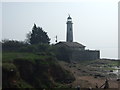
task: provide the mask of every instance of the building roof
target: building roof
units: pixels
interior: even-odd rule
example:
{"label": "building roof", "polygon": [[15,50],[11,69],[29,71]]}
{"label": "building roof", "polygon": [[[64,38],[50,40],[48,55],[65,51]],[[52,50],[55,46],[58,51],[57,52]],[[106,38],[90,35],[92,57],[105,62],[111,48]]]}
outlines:
{"label": "building roof", "polygon": [[62,44],[68,47],[75,48],[81,48],[85,47],[85,46],[77,42],[60,42],[55,45],[61,45]]}

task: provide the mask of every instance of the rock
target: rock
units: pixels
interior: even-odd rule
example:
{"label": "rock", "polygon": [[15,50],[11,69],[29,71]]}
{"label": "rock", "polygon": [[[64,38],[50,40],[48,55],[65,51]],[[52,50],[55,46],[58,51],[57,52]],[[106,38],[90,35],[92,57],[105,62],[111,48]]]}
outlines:
{"label": "rock", "polygon": [[117,79],[117,81],[120,81],[120,79]]}
{"label": "rock", "polygon": [[113,72],[113,70],[110,70],[110,72]]}
{"label": "rock", "polygon": [[68,67],[71,68],[71,66]]}
{"label": "rock", "polygon": [[82,72],[86,73],[87,72],[83,70]]}
{"label": "rock", "polygon": [[101,77],[105,77],[105,76],[98,74],[97,74],[93,76],[95,77],[93,78]]}
{"label": "rock", "polygon": [[74,64],[73,67],[76,67]]}

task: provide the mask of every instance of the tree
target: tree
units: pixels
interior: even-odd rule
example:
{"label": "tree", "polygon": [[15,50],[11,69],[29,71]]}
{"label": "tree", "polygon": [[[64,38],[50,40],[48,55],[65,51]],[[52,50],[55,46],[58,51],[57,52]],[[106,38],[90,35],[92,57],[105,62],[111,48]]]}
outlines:
{"label": "tree", "polygon": [[28,35],[28,40],[30,44],[49,44],[50,43],[50,39],[47,34],[47,32],[43,31],[44,30],[40,27],[37,27],[35,23],[32,30],[32,32],[29,32]]}
{"label": "tree", "polygon": [[26,43],[30,44],[30,40],[31,36],[32,33],[30,32],[28,33],[27,33],[25,41]]}

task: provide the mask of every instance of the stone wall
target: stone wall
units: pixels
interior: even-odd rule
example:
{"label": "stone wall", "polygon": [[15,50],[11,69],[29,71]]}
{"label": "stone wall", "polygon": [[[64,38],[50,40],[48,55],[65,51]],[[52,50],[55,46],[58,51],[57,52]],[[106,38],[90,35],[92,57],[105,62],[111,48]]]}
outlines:
{"label": "stone wall", "polygon": [[95,60],[100,58],[100,51],[96,50],[85,50],[79,51],[81,50],[76,50],[72,52],[71,60],[77,61],[82,60]]}

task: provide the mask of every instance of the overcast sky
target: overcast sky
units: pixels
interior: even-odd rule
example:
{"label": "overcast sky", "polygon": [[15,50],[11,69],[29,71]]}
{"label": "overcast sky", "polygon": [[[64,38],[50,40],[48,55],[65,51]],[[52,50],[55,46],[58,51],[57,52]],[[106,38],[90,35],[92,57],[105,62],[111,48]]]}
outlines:
{"label": "overcast sky", "polygon": [[[46,31],[51,39],[51,43],[55,43],[55,38],[56,34],[58,37],[58,41],[65,41],[66,39],[66,21],[69,13],[71,15],[73,23],[74,41],[82,44],[86,46],[87,49],[95,49],[100,50],[101,54],[101,58],[117,58],[118,56],[118,7],[118,3],[116,2],[108,2],[110,1],[104,2],[96,2],[92,1],[92,2],[85,1],[81,1],[81,2],[33,2],[20,2],[3,2],[2,5],[2,39],[7,39],[22,40],[22,41],[26,39],[26,35],[30,30],[31,32],[34,22],[38,26],[42,27],[44,31]],[[1,3],[0,6],[1,8]]]}

